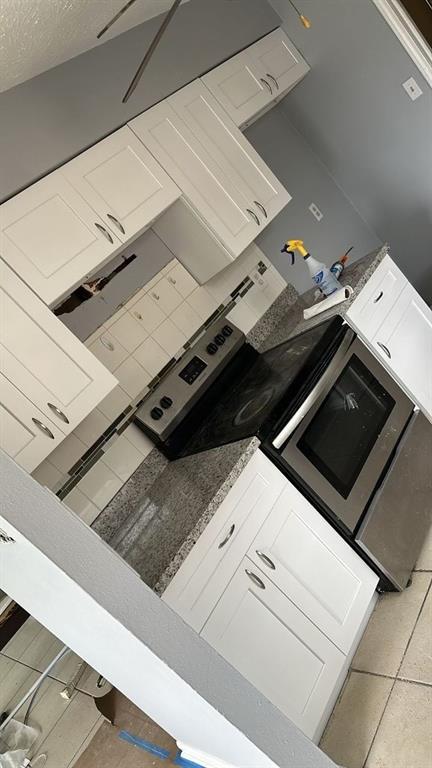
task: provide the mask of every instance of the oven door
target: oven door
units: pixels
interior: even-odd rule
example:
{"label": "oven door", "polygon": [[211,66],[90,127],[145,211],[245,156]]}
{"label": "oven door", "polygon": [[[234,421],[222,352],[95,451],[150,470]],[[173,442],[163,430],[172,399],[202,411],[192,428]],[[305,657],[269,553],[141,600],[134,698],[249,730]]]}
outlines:
{"label": "oven door", "polygon": [[348,332],[342,342],[341,346],[320,380],[293,418],[288,422],[273,442],[283,459],[297,475],[342,523],[349,532],[354,532],[380,478],[394,451],[414,407],[412,403],[378,361],[352,333]]}

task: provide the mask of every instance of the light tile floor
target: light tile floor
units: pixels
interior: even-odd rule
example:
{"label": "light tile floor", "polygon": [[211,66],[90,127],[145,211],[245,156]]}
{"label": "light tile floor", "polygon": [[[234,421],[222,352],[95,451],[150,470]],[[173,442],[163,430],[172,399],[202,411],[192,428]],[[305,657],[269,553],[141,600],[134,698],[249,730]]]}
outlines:
{"label": "light tile floor", "polygon": [[417,563],[411,586],[401,594],[391,593],[380,597],[352,663],[350,672],[319,746],[342,768],[432,768],[432,529]]}

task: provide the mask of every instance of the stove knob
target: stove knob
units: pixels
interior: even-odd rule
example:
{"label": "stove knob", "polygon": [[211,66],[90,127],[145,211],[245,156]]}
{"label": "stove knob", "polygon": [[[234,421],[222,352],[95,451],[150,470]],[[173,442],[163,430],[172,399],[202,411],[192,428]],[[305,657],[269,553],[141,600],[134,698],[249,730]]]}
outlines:
{"label": "stove knob", "polygon": [[228,325],[225,325],[222,330],[222,334],[226,337],[228,337],[233,333],[233,329]]}
{"label": "stove knob", "polygon": [[222,346],[225,342],[225,336],[222,334],[220,333],[216,335],[214,339],[215,343],[219,346]]}
{"label": "stove knob", "polygon": [[162,408],[167,409],[171,407],[173,403],[172,399],[171,398],[167,396],[163,396],[160,401],[160,406],[161,404]]}
{"label": "stove knob", "polygon": [[212,342],[208,344],[206,349],[207,349],[208,354],[212,355],[216,353],[218,350],[218,346],[214,343]]}
{"label": "stove knob", "polygon": [[161,408],[157,407],[155,407],[151,410],[150,414],[153,420],[158,420],[163,416],[163,412]]}

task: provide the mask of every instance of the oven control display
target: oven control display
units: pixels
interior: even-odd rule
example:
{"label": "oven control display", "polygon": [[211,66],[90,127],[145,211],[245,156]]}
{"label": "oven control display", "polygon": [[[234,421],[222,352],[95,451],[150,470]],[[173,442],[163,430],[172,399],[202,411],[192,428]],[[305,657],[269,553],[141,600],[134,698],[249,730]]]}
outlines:
{"label": "oven control display", "polygon": [[189,384],[192,385],[196,379],[200,374],[208,365],[202,360],[199,357],[195,356],[191,360],[179,374],[180,378],[181,378]]}

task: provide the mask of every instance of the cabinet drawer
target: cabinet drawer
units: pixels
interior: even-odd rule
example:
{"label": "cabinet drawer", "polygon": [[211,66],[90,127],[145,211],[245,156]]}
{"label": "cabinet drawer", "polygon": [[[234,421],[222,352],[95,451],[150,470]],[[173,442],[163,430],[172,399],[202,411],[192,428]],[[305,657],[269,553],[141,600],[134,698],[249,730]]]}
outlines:
{"label": "cabinet drawer", "polygon": [[389,256],[386,256],[377,268],[357,298],[347,312],[347,317],[351,325],[369,341],[380,327],[407,283],[406,278]]}
{"label": "cabinet drawer", "polygon": [[374,598],[378,577],[293,485],[289,484],[278,499],[248,552],[248,556],[289,599],[346,655],[352,650],[355,639]]}
{"label": "cabinet drawer", "polygon": [[163,595],[163,599],[193,628],[200,631],[235,571],[269,512],[287,482],[283,475],[276,468],[259,450],[252,458],[230,491]]}
{"label": "cabinet drawer", "polygon": [[220,654],[308,736],[315,740],[319,738],[329,710],[338,692],[344,678],[346,661],[345,657],[272,582],[245,557],[206,624],[201,634]]}

